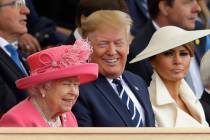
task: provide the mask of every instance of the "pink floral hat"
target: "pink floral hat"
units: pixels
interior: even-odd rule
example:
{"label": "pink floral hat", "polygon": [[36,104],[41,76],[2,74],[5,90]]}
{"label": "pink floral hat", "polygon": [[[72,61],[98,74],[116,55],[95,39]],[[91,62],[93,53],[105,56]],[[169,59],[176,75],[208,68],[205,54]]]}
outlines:
{"label": "pink floral hat", "polygon": [[77,40],[74,45],[64,45],[47,49],[33,54],[27,58],[27,61],[29,65],[30,69],[30,76],[25,77],[16,81],[16,86],[20,89],[26,89],[38,84],[41,84],[46,82],[52,80],[60,79],[75,76],[79,76],[80,82],[82,84],[96,79],[98,75],[98,65],[94,63],[89,63],[87,62],[92,51],[92,49],[87,40]]}

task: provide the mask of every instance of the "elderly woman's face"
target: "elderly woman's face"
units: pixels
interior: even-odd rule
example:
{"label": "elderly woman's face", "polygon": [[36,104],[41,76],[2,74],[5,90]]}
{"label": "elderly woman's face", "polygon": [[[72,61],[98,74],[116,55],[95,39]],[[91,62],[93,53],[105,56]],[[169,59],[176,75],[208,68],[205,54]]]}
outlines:
{"label": "elderly woman's face", "polygon": [[175,82],[181,80],[187,74],[189,67],[191,58],[190,55],[189,51],[183,46],[178,46],[180,47],[175,48],[157,55],[155,56],[151,59],[151,63],[156,71],[159,75],[163,81],[173,81]]}
{"label": "elderly woman's face", "polygon": [[49,87],[49,88],[46,89],[46,95],[45,100],[47,104],[51,107],[53,111],[61,113],[65,112],[70,111],[72,107],[75,103],[79,95],[79,78],[77,77],[70,77],[72,78],[67,78],[59,80],[52,81]]}

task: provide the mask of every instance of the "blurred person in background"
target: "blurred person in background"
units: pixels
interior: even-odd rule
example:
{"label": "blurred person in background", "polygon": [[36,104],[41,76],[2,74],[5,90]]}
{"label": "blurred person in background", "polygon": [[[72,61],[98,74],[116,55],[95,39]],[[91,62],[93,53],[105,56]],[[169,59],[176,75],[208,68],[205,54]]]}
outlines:
{"label": "blurred person in background", "polygon": [[201,77],[203,83],[205,88],[204,89],[203,93],[200,99],[200,101],[203,107],[205,114],[206,119],[209,125],[210,125],[210,70],[209,72],[210,68],[210,50],[208,50],[204,55],[201,61],[200,69]]}
{"label": "blurred person in background", "polygon": [[15,83],[16,80],[21,78],[27,75],[27,73],[28,73],[26,64],[22,58],[22,56],[18,48],[14,44],[23,34],[27,33],[27,26],[26,28],[27,20],[27,16],[30,12],[26,5],[25,4],[25,0],[0,0],[0,20],[1,18],[0,27],[0,81],[0,117],[12,107],[27,97],[27,93],[24,91],[17,89]]}
{"label": "blurred person in background", "polygon": [[53,20],[45,16],[41,15],[41,16],[39,15],[37,10],[33,3],[35,1],[30,0],[26,0],[26,3],[29,8],[31,11],[31,12],[28,16],[28,21],[27,26],[29,31],[28,32],[34,36],[35,37],[36,37],[39,42],[42,49],[43,49],[49,46],[55,46],[61,44],[67,37],[70,33],[67,33],[67,36],[65,30],[68,32],[68,30],[63,28],[63,30],[62,31],[62,27],[58,26],[58,24]]}

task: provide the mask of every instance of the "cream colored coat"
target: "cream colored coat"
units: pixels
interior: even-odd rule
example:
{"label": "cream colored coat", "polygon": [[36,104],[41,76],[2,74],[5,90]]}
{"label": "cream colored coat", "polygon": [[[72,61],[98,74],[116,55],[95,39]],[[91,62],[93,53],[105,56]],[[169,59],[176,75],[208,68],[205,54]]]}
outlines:
{"label": "cream colored coat", "polygon": [[193,116],[197,116],[198,119],[199,117],[199,121],[198,121],[178,107],[178,106],[175,101],[171,96],[163,82],[160,78],[156,72],[154,72],[151,83],[149,87],[149,92],[152,105],[155,114],[156,126],[159,127],[187,127],[185,128],[194,127],[208,127],[208,123],[206,122],[204,112],[202,107],[198,99],[196,99],[195,94],[194,96],[193,92],[187,84],[184,79],[181,81],[180,92],[180,96],[188,108],[190,112]]}

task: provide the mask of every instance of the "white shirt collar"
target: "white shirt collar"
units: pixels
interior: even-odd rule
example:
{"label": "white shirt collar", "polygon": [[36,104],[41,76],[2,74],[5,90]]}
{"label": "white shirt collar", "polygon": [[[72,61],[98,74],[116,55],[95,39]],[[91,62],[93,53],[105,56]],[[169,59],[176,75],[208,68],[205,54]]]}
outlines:
{"label": "white shirt collar", "polygon": [[153,24],[156,30],[160,28],[160,26],[153,20],[152,19],[152,24]]}
{"label": "white shirt collar", "polygon": [[[3,38],[1,36],[0,38],[0,46],[10,57],[10,52],[8,52],[5,48],[5,46],[9,44],[10,42],[9,42]],[[11,44],[15,46],[16,50],[17,48],[17,44],[16,46],[17,42],[16,40],[15,42],[11,43]]]}
{"label": "white shirt collar", "polygon": [[77,39],[81,39],[82,37],[79,32],[77,27],[74,32],[74,37]]}
{"label": "white shirt collar", "polygon": [[8,45],[10,43],[8,41],[1,37],[0,38],[0,46],[10,57],[10,53],[6,50],[4,46]]}
{"label": "white shirt collar", "polygon": [[[113,86],[113,82],[112,84],[113,78],[110,78],[106,77],[107,81]],[[119,78],[122,82],[123,81],[122,78],[122,76],[119,76]]]}
{"label": "white shirt collar", "polygon": [[206,87],[204,90],[209,94],[210,94],[210,89],[209,91]]}
{"label": "white shirt collar", "polygon": [[1,36],[0,39],[0,47],[3,48],[4,48],[4,46],[9,44],[9,42],[3,38]]}

